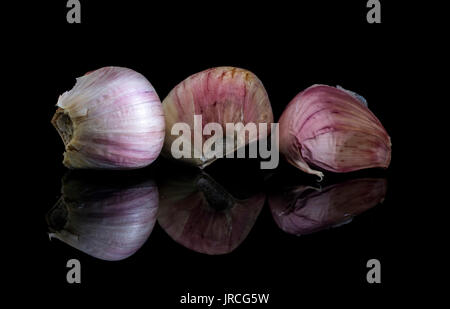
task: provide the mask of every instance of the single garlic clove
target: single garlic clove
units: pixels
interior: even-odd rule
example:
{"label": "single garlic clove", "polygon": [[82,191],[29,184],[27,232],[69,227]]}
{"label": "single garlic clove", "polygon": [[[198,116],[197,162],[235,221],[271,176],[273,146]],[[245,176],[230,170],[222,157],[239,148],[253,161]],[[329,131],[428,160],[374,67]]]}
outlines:
{"label": "single garlic clove", "polygon": [[162,148],[164,137],[164,117],[162,107],[158,96],[153,87],[144,76],[130,69],[118,67],[104,67],[78,78],[75,87],[60,96],[57,104],[58,108],[52,120],[65,145],[64,165],[70,168],[117,169],[133,169],[147,166],[157,158]]}
{"label": "single garlic clove", "polygon": [[204,173],[178,175],[163,182],[160,187],[160,206],[158,216],[158,222],[171,238],[185,247],[197,252],[212,255],[227,254],[237,248],[246,238],[253,226],[264,204],[265,195],[260,192],[245,199],[237,199],[208,175]]}
{"label": "single garlic clove", "polygon": [[[183,138],[172,134],[172,129],[176,123],[186,123],[192,132],[184,141],[184,145],[189,145],[190,153],[189,157],[181,157],[180,160],[203,168],[218,158],[212,154],[204,150],[205,140],[213,139],[209,141],[224,144],[222,157],[249,143],[257,140],[260,133],[249,137],[245,140],[237,140],[242,130],[238,129],[234,132],[227,132],[226,123],[241,123],[245,126],[249,123],[254,123],[258,127],[262,123],[268,124],[266,135],[270,133],[270,125],[273,121],[273,115],[267,92],[259,79],[251,72],[243,69],[231,67],[217,67],[200,72],[189,77],[175,87],[162,102],[166,120],[166,130],[163,154],[168,157],[173,157],[172,144],[177,138]],[[219,135],[215,141],[216,136],[202,135],[205,125],[210,123],[218,123],[223,130],[223,138]],[[200,143],[196,143],[194,139],[195,125],[194,115],[201,115],[200,131]],[[229,148],[226,143],[231,140]],[[228,133],[230,139],[225,138]]]}
{"label": "single garlic clove", "polygon": [[268,201],[273,217],[278,226],[284,231],[290,234],[299,235],[309,234],[315,232],[331,227],[336,227],[347,223],[351,221],[353,217],[373,207],[382,202],[386,194],[387,188],[387,183],[386,179],[380,178],[363,178],[359,179],[354,179],[331,185],[321,189],[302,185],[288,188],[282,191],[270,193]]}
{"label": "single garlic clove", "polygon": [[280,131],[279,148],[289,162],[306,173],[314,174],[322,178],[323,173],[310,167],[310,165],[332,172],[346,172],[375,167],[388,168],[391,158],[391,143],[390,138],[381,123],[360,98],[349,91],[324,85],[314,85],[299,93],[288,105],[279,120]]}
{"label": "single garlic clove", "polygon": [[154,181],[133,175],[124,178],[124,174],[116,175],[79,175],[70,173],[62,179],[62,195],[56,204],[47,214],[46,219],[49,226],[50,238],[55,238],[87,254],[99,259],[113,261],[122,260],[132,255],[143,245],[150,235],[156,221],[158,206],[158,190]]}

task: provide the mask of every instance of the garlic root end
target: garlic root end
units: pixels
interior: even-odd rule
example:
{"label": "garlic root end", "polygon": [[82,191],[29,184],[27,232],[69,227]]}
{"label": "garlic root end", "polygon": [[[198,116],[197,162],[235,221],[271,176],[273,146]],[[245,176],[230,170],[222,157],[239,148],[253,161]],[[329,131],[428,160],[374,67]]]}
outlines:
{"label": "garlic root end", "polygon": [[71,119],[69,115],[65,113],[63,108],[58,108],[53,117],[51,121],[52,124],[55,128],[61,137],[66,147],[68,146],[72,138],[73,132],[73,124]]}

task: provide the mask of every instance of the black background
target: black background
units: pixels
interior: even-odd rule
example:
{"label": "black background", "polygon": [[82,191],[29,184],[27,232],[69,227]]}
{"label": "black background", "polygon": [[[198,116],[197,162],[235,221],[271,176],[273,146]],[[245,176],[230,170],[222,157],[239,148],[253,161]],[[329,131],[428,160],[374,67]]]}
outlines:
{"label": "black background", "polygon": [[[104,1],[81,1],[82,24],[67,24],[65,1],[50,4],[40,3],[23,9],[11,25],[20,35],[12,37],[13,51],[22,59],[16,79],[23,94],[19,115],[26,125],[15,126],[13,130],[22,139],[14,139],[9,143],[21,150],[11,156],[22,163],[10,179],[15,189],[11,193],[19,210],[21,226],[12,223],[11,231],[19,237],[12,251],[20,254],[9,256],[16,261],[8,270],[14,275],[14,286],[23,291],[39,291],[38,295],[48,301],[56,295],[67,295],[68,299],[126,300],[144,299],[149,306],[157,303],[176,304],[186,291],[199,295],[219,295],[225,292],[271,292],[271,305],[302,304],[307,301],[354,305],[382,302],[409,282],[405,277],[411,241],[408,230],[413,224],[404,218],[410,207],[404,195],[409,189],[402,180],[406,176],[404,166],[414,160],[408,153],[408,137],[404,135],[404,124],[407,120],[401,93],[403,76],[408,74],[410,57],[404,47],[411,30],[400,21],[402,11],[391,2],[382,1],[382,24],[366,23],[366,1],[326,1],[261,3],[257,1],[177,2],[123,1],[116,3]],[[338,228],[300,237],[286,234],[277,227],[266,204],[247,239],[231,254],[220,256],[206,256],[177,245],[157,224],[146,244],[136,254],[121,262],[106,262],[92,258],[56,240],[48,241],[45,214],[60,197],[61,177],[67,172],[62,163],[63,144],[50,122],[59,95],[73,86],[76,78],[89,71],[108,65],[129,67],[147,76],[162,100],[175,85],[190,75],[211,67],[225,65],[241,67],[254,72],[264,84],[272,104],[275,120],[279,118],[284,108],[297,93],[315,83],[338,85],[357,92],[368,100],[370,108],[382,122],[392,139],[392,163],[387,171],[368,171],[388,177],[388,192],[384,203],[357,217],[352,223]],[[229,182],[238,176],[243,163],[219,162],[209,171]],[[82,284],[72,286],[65,281],[66,263],[69,258],[78,258],[82,266]],[[380,259],[382,266],[382,283],[370,285],[366,281],[366,261],[372,258]],[[277,173],[285,173],[287,178],[312,179],[282,162]],[[154,170],[145,169],[152,178]],[[164,163],[157,162],[157,169]]]}

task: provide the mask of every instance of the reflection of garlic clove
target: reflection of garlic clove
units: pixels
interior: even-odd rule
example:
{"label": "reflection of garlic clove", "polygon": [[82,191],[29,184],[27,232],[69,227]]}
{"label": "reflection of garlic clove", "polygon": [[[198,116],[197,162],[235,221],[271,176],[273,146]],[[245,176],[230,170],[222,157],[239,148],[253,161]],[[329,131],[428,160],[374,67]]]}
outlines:
{"label": "reflection of garlic clove", "polygon": [[160,153],[164,138],[164,117],[160,101],[154,89],[144,76],[130,69],[118,67],[104,67],[78,78],[75,86],[69,91],[60,96],[57,104],[58,108],[52,120],[53,124],[59,133],[65,145],[64,164],[70,168],[122,169],[131,169],[143,167],[153,162]]}
{"label": "reflection of garlic clove", "polygon": [[92,177],[81,179],[69,175],[63,179],[62,196],[57,203],[48,213],[46,218],[51,232],[49,237],[58,239],[87,254],[100,259],[113,261],[125,259],[133,254],[143,245],[150,235],[155,224],[158,206],[158,191],[154,181],[148,180],[133,184],[123,185],[124,180],[123,175],[113,184],[110,175],[100,183],[92,183]]}
{"label": "reflection of garlic clove", "polygon": [[254,224],[261,210],[265,200],[264,194],[260,193],[254,195],[247,199],[239,200],[235,198],[209,176],[203,173],[197,176],[185,177],[176,177],[164,183],[161,187],[160,209],[158,216],[158,222],[171,238],[180,244],[194,251],[211,255],[226,254],[238,247],[247,236]]}
{"label": "reflection of garlic clove", "polygon": [[272,193],[269,197],[269,204],[274,219],[279,227],[284,231],[291,234],[300,235],[312,233],[330,227],[336,227],[344,224],[350,222],[353,217],[375,206],[383,200],[386,194],[387,186],[386,179],[365,178],[348,181],[328,186],[323,189],[318,189],[303,185],[279,192]]}
{"label": "reflection of garlic clove", "polygon": [[[222,157],[249,143],[258,139],[258,135],[270,134],[270,125],[273,121],[273,114],[267,93],[261,81],[251,72],[243,69],[231,67],[217,67],[200,72],[189,77],[175,87],[163,101],[163,107],[166,118],[166,130],[163,154],[169,157],[173,157],[172,150],[172,143],[180,136],[172,135],[172,129],[175,123],[187,123],[192,133],[183,142],[190,145],[190,158],[183,157],[179,160],[204,168],[218,157],[211,153],[204,153],[203,148],[206,140],[211,139],[207,142],[223,145]],[[239,123],[246,125],[252,122],[258,128],[259,124],[267,124],[267,132],[249,136],[246,140],[238,138],[244,130],[240,127],[234,132],[227,132],[226,123],[234,124]],[[222,128],[223,136],[216,137],[217,132],[211,132],[211,135],[202,135],[205,124],[216,123]],[[201,115],[199,143],[194,142],[194,115]],[[226,134],[230,135],[228,140]]]}
{"label": "reflection of garlic clove", "polygon": [[280,129],[280,137],[279,144],[280,150],[291,164],[305,172],[323,177],[322,172],[312,169],[308,164],[333,172],[346,172],[375,167],[382,167],[387,168],[391,159],[391,143],[388,134],[378,119],[355,94],[346,90],[323,85],[314,85],[300,93],[291,101],[283,113],[279,121]]}

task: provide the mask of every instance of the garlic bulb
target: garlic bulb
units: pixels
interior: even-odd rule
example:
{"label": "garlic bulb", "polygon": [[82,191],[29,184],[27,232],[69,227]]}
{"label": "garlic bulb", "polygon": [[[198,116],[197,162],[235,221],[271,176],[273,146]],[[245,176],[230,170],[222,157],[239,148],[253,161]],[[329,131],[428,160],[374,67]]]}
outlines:
{"label": "garlic bulb", "polygon": [[62,183],[62,195],[54,207],[48,212],[46,217],[50,231],[50,238],[55,238],[87,254],[99,259],[113,261],[122,260],[132,255],[143,245],[150,235],[156,221],[158,206],[158,189],[152,180],[140,180],[135,176],[127,178],[122,175],[102,177],[104,175],[78,175],[69,174],[64,177]]}
{"label": "garlic bulb", "polygon": [[[265,138],[269,134],[271,129],[270,125],[273,121],[273,114],[267,93],[261,81],[251,72],[243,69],[231,67],[217,67],[200,72],[189,77],[175,87],[171,91],[163,101],[163,107],[166,118],[166,129],[164,146],[162,152],[165,156],[178,159],[182,161],[202,168],[210,164],[218,158],[231,155],[237,150],[261,138]],[[187,155],[174,156],[174,149],[172,145],[174,141],[181,139],[183,147],[188,147]],[[180,136],[174,134],[175,124],[182,124],[186,125],[191,134]],[[250,134],[246,139],[244,128],[248,124],[257,126],[258,134]],[[205,146],[214,143],[224,148],[216,154]],[[227,130],[227,124],[242,124],[243,126],[236,126],[234,130]],[[267,125],[267,131],[258,130],[260,125]],[[212,132],[206,125],[216,125]],[[218,129],[222,132],[218,135]]]}
{"label": "garlic bulb", "polygon": [[310,168],[309,164],[333,172],[348,172],[367,168],[378,167],[388,168],[391,158],[391,145],[390,138],[381,123],[360,98],[352,92],[324,85],[314,85],[299,93],[289,104],[283,113],[279,121],[280,129],[280,137],[279,144],[280,150],[290,163],[306,173],[314,174],[322,178],[324,173]]}
{"label": "garlic bulb", "polygon": [[315,188],[303,185],[288,188],[279,192],[275,192],[269,195],[269,204],[274,220],[281,229],[289,234],[302,235],[319,231],[326,228],[339,226],[350,222],[353,217],[375,206],[383,200],[386,194],[387,188],[387,183],[386,179],[380,178],[361,178],[330,185],[322,189]]}
{"label": "garlic bulb", "polygon": [[104,67],[78,78],[74,87],[60,96],[57,104],[58,108],[52,120],[65,145],[64,165],[70,168],[119,169],[132,169],[147,166],[157,158],[161,150],[164,139],[164,117],[161,104],[158,96],[154,89],[144,76],[130,69],[118,67]]}
{"label": "garlic bulb", "polygon": [[238,247],[247,236],[254,224],[263,206],[266,196],[260,192],[245,199],[236,199],[220,185],[205,173],[190,175],[178,175],[164,182],[160,188],[160,206],[158,216],[158,222],[170,237],[178,243],[196,252],[212,255],[224,254],[229,253]]}

